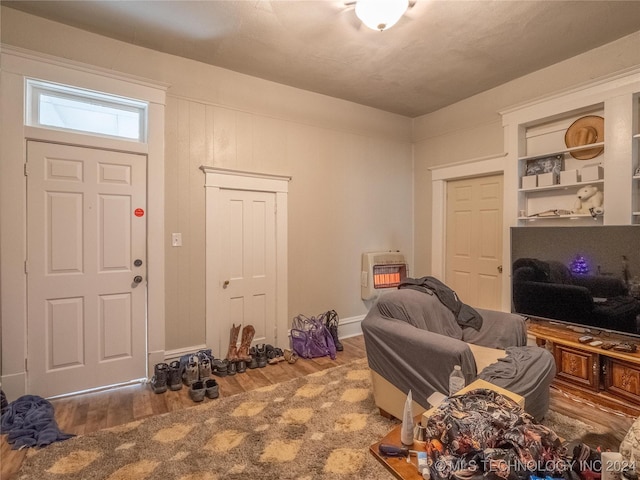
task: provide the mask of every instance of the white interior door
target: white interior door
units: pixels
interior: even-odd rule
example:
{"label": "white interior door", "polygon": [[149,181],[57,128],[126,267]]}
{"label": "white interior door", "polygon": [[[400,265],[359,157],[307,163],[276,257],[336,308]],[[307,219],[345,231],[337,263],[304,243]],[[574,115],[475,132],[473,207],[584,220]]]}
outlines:
{"label": "white interior door", "polygon": [[28,357],[28,392],[46,397],[125,382],[146,377],[146,156],[48,143],[29,142],[27,150],[27,219]]}
{"label": "white interior door", "polygon": [[495,175],[451,181],[447,183],[445,283],[457,292],[460,299],[471,306],[499,310],[501,306],[502,240],[503,175]]}
{"label": "white interior door", "polygon": [[220,194],[220,202],[222,223],[219,228],[221,250],[217,252],[221,278],[217,282],[221,291],[221,305],[215,309],[216,324],[220,326],[219,336],[220,340],[219,350],[221,358],[226,356],[229,343],[229,332],[232,324],[253,325],[255,332],[253,344],[264,343],[276,345],[276,234],[275,193],[221,189]]}

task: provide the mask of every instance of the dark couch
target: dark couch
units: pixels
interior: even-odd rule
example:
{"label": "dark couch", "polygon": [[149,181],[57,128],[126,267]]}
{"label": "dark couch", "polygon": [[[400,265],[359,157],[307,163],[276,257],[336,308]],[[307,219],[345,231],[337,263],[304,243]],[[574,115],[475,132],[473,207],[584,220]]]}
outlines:
{"label": "dark couch", "polygon": [[640,301],[629,295],[627,288],[622,280],[611,276],[591,275],[573,275],[568,268],[560,262],[526,258],[520,258],[513,263],[513,302],[515,311],[522,314],[566,321],[609,329],[625,331],[631,333],[639,333],[636,317],[640,314]]}

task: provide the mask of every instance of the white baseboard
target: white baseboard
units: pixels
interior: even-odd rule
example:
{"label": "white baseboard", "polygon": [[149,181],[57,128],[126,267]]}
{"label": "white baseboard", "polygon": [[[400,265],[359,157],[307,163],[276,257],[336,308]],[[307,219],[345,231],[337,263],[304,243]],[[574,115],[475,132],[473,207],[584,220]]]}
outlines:
{"label": "white baseboard", "polygon": [[347,338],[362,335],[362,331],[361,324],[366,315],[360,315],[358,316],[351,317],[344,319],[340,319],[338,328],[339,338]]}
{"label": "white baseboard", "polygon": [[188,354],[192,354],[197,352],[201,350],[209,348],[204,344],[201,344],[192,346],[179,348],[180,349],[166,350],[164,353],[164,361],[169,362],[174,360],[178,360],[182,356]]}

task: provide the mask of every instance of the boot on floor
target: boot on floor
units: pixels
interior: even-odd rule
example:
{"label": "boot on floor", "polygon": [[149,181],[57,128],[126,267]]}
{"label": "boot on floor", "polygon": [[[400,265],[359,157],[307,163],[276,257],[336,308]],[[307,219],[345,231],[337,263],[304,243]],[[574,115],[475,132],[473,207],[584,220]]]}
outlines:
{"label": "boot on floor", "polygon": [[251,343],[253,339],[255,332],[255,328],[251,325],[247,325],[243,328],[242,333],[241,344],[237,352],[238,359],[247,362],[251,362],[251,357],[249,351],[251,347]]}
{"label": "boot on floor", "polygon": [[237,343],[238,337],[240,330],[241,324],[236,327],[234,323],[230,331],[230,337],[229,348],[228,353],[226,358],[230,363],[234,362],[238,360],[238,356]]}
{"label": "boot on floor", "polygon": [[326,326],[330,333],[334,342],[337,351],[343,351],[343,346],[338,337],[338,328],[339,318],[337,313],[335,310],[331,310],[326,313]]}

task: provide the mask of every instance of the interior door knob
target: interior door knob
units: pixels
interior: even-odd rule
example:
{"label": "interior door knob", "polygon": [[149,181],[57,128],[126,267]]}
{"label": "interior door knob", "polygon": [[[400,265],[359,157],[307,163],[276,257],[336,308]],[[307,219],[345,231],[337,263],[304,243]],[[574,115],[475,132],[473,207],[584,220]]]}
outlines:
{"label": "interior door knob", "polygon": [[230,282],[229,280],[225,280],[223,284],[223,288],[227,288]]}
{"label": "interior door knob", "polygon": [[139,275],[138,275],[134,277],[133,281],[137,284],[141,283],[143,281],[143,277]]}
{"label": "interior door knob", "polygon": [[497,268],[498,272],[501,273],[503,272],[503,266],[501,265],[500,264]]}

